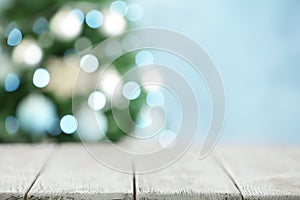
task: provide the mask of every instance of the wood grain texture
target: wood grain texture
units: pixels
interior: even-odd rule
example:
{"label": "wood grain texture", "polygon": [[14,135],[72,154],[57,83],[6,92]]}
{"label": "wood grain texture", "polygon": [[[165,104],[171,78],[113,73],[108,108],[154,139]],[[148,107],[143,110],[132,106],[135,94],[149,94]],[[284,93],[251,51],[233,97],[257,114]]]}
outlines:
{"label": "wood grain texture", "polygon": [[[66,199],[99,199],[103,200],[110,199],[132,199],[133,186],[132,179],[132,175],[120,173],[105,167],[98,162],[90,155],[88,153],[81,144],[63,144],[54,153],[54,154],[28,194],[28,199],[57,199],[61,200]],[[110,148],[102,144],[98,144],[100,150],[106,148]]]}
{"label": "wood grain texture", "polygon": [[23,199],[27,190],[28,190],[40,171],[53,148],[53,145],[31,145],[13,144],[5,145],[1,144],[0,147],[0,199]]}
{"label": "wood grain texture", "polygon": [[227,147],[219,148],[218,152],[222,158],[220,158],[226,168],[233,178],[245,199],[258,199],[262,200],[269,199],[300,199],[300,148],[280,147],[273,147],[251,146],[246,147],[236,146],[231,148]]}
{"label": "wood grain texture", "polygon": [[191,149],[179,160],[169,167],[163,170],[154,173],[137,176],[137,193],[138,199],[152,200],[157,199],[171,199],[182,200],[193,199],[197,200],[204,199],[242,199],[238,191],[228,176],[215,160],[210,156],[203,160],[198,160],[199,150],[195,149]]}
{"label": "wood grain texture", "polygon": [[[217,147],[217,152],[203,160],[198,160],[199,151],[193,149],[189,150],[183,157],[171,166],[155,173],[136,176],[137,199],[207,199],[243,199],[258,199],[262,200],[275,199],[300,199],[300,147],[274,147],[250,146],[246,147],[240,146]],[[81,144],[64,144],[54,149],[54,145],[13,145],[0,145],[0,199],[23,199],[25,194],[29,190],[27,198],[31,199],[133,199],[133,176],[129,174],[123,174],[102,166],[87,153]],[[100,151],[109,152],[109,146],[101,144],[94,147]]]}

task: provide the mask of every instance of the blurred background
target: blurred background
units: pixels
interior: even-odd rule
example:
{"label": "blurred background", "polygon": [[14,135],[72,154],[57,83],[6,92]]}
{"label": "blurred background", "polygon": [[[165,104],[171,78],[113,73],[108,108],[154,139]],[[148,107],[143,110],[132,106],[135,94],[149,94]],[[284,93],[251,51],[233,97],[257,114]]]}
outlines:
{"label": "blurred background", "polygon": [[241,142],[300,143],[300,138],[300,100],[300,86],[299,82],[300,68],[300,11],[300,2],[293,0],[283,1],[279,0],[271,1],[243,1],[233,0],[224,2],[220,0],[179,2],[173,3],[167,0],[155,1],[140,1],[145,11],[141,26],[154,26],[172,29],[184,33],[199,43],[207,52],[215,64],[223,79],[227,100],[227,116],[221,142]]}
{"label": "blurred background", "polygon": [[[135,56],[137,52],[124,56],[114,61],[103,77],[102,81],[98,88],[91,94],[84,93],[98,81],[85,79],[80,90],[73,92],[73,86],[80,70],[89,75],[104,68],[97,57],[89,53],[97,45],[109,37],[120,34],[136,24],[142,18],[143,10],[139,4],[131,2],[127,3],[123,1],[97,1],[93,0],[79,1],[51,0],[37,2],[33,0],[26,1],[18,0],[11,1],[1,0],[0,5],[1,62],[0,81],[1,108],[0,113],[0,142],[28,142],[53,141],[61,142],[70,141],[81,141],[78,132],[82,132],[81,139],[87,141],[101,141],[107,139],[114,141],[120,140],[124,135],[123,131],[119,129],[112,117],[112,113],[109,104],[111,96],[122,74],[135,65]],[[145,95],[139,88],[135,96],[126,97],[131,101],[130,110],[131,118],[136,119]],[[75,98],[84,99],[80,103],[80,109],[76,110],[78,117],[74,116],[72,108],[72,94]],[[106,56],[110,56],[115,52],[115,43],[105,48]],[[95,112],[99,125],[91,119]],[[128,87],[128,83],[124,83],[124,88]],[[129,89],[132,84],[136,86],[137,84],[129,83]]]}
{"label": "blurred background", "polygon": [[[295,0],[281,1],[242,1],[234,0],[224,2],[220,0],[204,1],[193,0],[186,2],[165,0],[139,1],[65,1],[59,0],[37,1],[16,1],[0,0],[1,46],[0,69],[0,142],[33,142],[46,140],[63,141],[78,141],[77,128],[77,120],[72,113],[72,92],[73,82],[78,70],[93,71],[101,67],[97,60],[88,53],[94,45],[113,35],[121,33],[131,28],[150,27],[160,27],[177,31],[188,36],[202,46],[215,64],[223,80],[226,96],[226,119],[220,143],[300,143],[300,76],[300,2]],[[194,74],[190,66],[175,56],[158,50],[142,50],[117,59],[106,78],[106,83],[90,98],[97,98],[100,103],[96,105],[88,105],[94,110],[98,110],[104,133],[99,135],[99,130],[86,121],[81,131],[87,141],[102,141],[105,134],[111,141],[119,141],[124,135],[111,118],[111,111],[106,107],[113,84],[127,70],[143,64],[158,63],[170,66],[179,72],[190,82],[198,96],[201,125],[199,135],[203,136],[209,125],[211,111],[209,94],[203,80]],[[143,127],[148,120],[144,116],[152,105],[163,105],[167,111],[168,121],[166,129],[176,128],[178,111],[176,102],[162,89],[152,91],[142,90],[127,98],[132,101],[130,110],[134,119]],[[92,68],[81,65],[87,58],[92,64]],[[124,88],[136,87],[134,83],[124,84]],[[82,109],[82,116],[88,116]]]}

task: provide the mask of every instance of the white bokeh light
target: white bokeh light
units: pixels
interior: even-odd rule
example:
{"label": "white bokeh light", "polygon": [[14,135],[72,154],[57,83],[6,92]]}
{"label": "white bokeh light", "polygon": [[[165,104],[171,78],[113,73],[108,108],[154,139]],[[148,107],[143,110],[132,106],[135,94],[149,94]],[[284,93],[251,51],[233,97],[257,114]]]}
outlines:
{"label": "white bokeh light", "polygon": [[36,69],[33,76],[33,83],[36,87],[41,88],[45,87],[49,84],[50,80],[50,75],[49,73],[46,69],[42,68],[38,68],[40,69]]}
{"label": "white bokeh light", "polygon": [[109,69],[111,70],[107,70],[103,76],[101,78],[100,87],[103,92],[109,97],[111,97],[113,94],[116,88],[120,81],[122,81],[120,76],[118,72],[115,70]]}
{"label": "white bokeh light", "polygon": [[117,12],[109,12],[105,15],[104,20],[104,22],[103,27],[105,32],[110,35],[116,35],[121,33],[125,30],[126,24],[126,22],[123,16]]}
{"label": "white bokeh light", "polygon": [[53,17],[50,22],[50,29],[59,39],[64,40],[69,40],[73,39],[79,35],[82,29],[82,19],[79,17],[78,12],[66,9],[65,9],[58,11]]}
{"label": "white bokeh light", "polygon": [[88,104],[90,108],[96,111],[103,109],[106,103],[106,98],[104,94],[103,93],[99,91],[96,91],[92,93],[89,96],[88,100]]}
{"label": "white bokeh light", "polygon": [[39,46],[33,43],[34,44],[32,44],[28,46],[26,51],[25,54],[24,59],[25,63],[29,64],[30,65],[34,65],[39,63],[42,57],[42,52]]}
{"label": "white bokeh light", "polygon": [[24,39],[13,51],[13,58],[15,62],[19,63],[23,63],[27,65],[32,66],[37,64],[41,61],[43,54],[41,48],[37,45],[35,41],[30,39]]}
{"label": "white bokeh light", "polygon": [[88,73],[92,73],[94,72],[98,69],[99,63],[98,59],[93,55],[89,54],[82,56],[80,60],[80,66],[82,70]]}
{"label": "white bokeh light", "polygon": [[141,92],[140,86],[135,82],[131,81],[129,82],[127,82],[123,87],[123,88],[122,92],[124,97],[129,100],[133,100],[138,98],[140,96]]}

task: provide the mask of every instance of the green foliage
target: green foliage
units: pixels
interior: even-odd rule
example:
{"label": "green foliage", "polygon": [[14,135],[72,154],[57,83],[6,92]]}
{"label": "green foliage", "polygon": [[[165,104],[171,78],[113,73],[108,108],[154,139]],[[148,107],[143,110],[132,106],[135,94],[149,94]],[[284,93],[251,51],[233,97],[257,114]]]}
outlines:
{"label": "green foliage", "polygon": [[[47,139],[54,140],[59,142],[72,141],[78,141],[78,137],[74,135],[69,135],[62,133],[56,136],[52,136],[46,133],[36,136],[32,135],[31,133],[20,128],[18,132],[14,134],[8,134],[5,130],[5,120],[6,116],[15,116],[17,106],[22,99],[30,94],[37,92],[42,94],[50,99],[54,104],[59,118],[67,114],[72,113],[72,101],[71,97],[66,98],[62,98],[58,96],[52,91],[35,87],[32,82],[33,73],[36,67],[45,67],[50,58],[63,58],[67,50],[74,49],[75,40],[81,37],[85,37],[90,39],[93,44],[97,44],[108,37],[99,31],[88,27],[86,23],[83,23],[83,28],[79,36],[73,40],[67,41],[56,39],[52,45],[48,47],[42,47],[43,57],[39,65],[34,68],[25,67],[12,61],[12,54],[14,47],[6,45],[7,37],[4,36],[6,27],[13,22],[21,31],[23,38],[31,38],[38,42],[41,35],[37,34],[32,31],[32,27],[34,23],[39,17],[43,17],[49,21],[58,10],[65,6],[75,9],[80,5],[87,5],[96,9],[102,10],[109,7],[109,1],[88,0],[82,1],[48,0],[44,1],[28,0],[10,0],[7,7],[0,10],[0,23],[3,30],[1,33],[1,44],[3,51],[9,58],[11,68],[16,71],[21,81],[20,86],[15,92],[6,92],[2,84],[0,88],[1,103],[0,116],[0,142],[35,142]],[[113,141],[119,141],[125,134],[116,125],[112,116],[111,109],[105,112],[108,122],[107,138]],[[133,61],[132,56],[122,57],[113,63],[120,74],[124,73],[133,66]],[[130,104],[130,111],[133,117],[136,117],[141,105],[144,97],[143,97]]]}

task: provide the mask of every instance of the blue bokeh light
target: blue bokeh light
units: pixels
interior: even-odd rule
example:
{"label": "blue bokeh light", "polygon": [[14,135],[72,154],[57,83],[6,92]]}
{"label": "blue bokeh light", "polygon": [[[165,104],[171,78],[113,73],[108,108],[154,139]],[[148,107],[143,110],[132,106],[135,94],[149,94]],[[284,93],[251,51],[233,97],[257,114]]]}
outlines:
{"label": "blue bokeh light", "polygon": [[140,66],[144,65],[153,64],[154,60],[154,58],[151,52],[150,52],[146,50],[141,50],[143,51],[139,51],[136,55],[135,59],[136,65]]}
{"label": "blue bokeh light", "polygon": [[56,108],[52,101],[48,98],[41,94],[35,93],[33,93],[21,100],[17,107],[16,114],[17,117],[20,123],[20,125],[21,129],[26,131],[30,133],[35,136],[42,136],[45,134],[49,121],[57,117],[56,112]]}
{"label": "blue bokeh light", "polygon": [[72,10],[70,14],[76,16],[79,21],[81,25],[84,21],[84,13],[79,9],[76,9]]}
{"label": "blue bokeh light", "polygon": [[14,28],[18,28],[18,26],[16,22],[14,21],[13,21],[9,23],[6,27],[4,31],[4,36],[7,38],[10,33]]}
{"label": "blue bokeh light", "polygon": [[19,121],[17,120],[18,119],[12,116],[9,116],[5,118],[5,127],[8,134],[12,134],[16,133],[19,129]]}
{"label": "blue bokeh light", "polygon": [[48,122],[46,129],[49,134],[53,136],[56,136],[60,134],[61,133],[60,124],[60,120],[56,118],[53,119]]}
{"label": "blue bokeh light", "polygon": [[127,19],[134,22],[139,21],[142,17],[144,13],[144,11],[141,5],[135,3],[131,3],[128,7],[128,11],[126,15]]}
{"label": "blue bokeh light", "polygon": [[32,28],[33,32],[40,35],[47,31],[48,29],[48,23],[47,19],[46,19],[43,17],[39,17],[34,23]]}
{"label": "blue bokeh light", "polygon": [[77,121],[75,117],[71,115],[66,115],[63,117],[62,118],[60,122],[60,127],[63,132],[67,134],[73,134],[77,129]]}
{"label": "blue bokeh light", "polygon": [[10,46],[15,46],[19,44],[21,42],[22,38],[22,34],[20,30],[16,28],[14,28],[9,34],[7,40],[7,44]]}
{"label": "blue bokeh light", "polygon": [[128,11],[128,7],[126,3],[123,1],[115,1],[111,4],[110,9],[111,12],[116,12],[123,16],[125,16],[126,15]]}
{"label": "blue bokeh light", "polygon": [[135,83],[137,82],[129,81],[131,82],[127,82],[123,87],[122,91],[123,95],[126,99],[131,100],[137,99],[140,95],[141,94],[141,90],[139,84]]}
{"label": "blue bokeh light", "polygon": [[86,21],[87,25],[91,28],[94,28],[95,29],[100,27],[103,23],[103,16],[101,12],[96,10],[93,10],[89,12],[86,16]]}
{"label": "blue bokeh light", "polygon": [[12,92],[18,89],[18,88],[20,84],[20,80],[18,76],[12,73],[11,73],[7,75],[5,80],[4,87],[7,92]]}
{"label": "blue bokeh light", "polygon": [[164,96],[162,92],[158,90],[153,90],[155,91],[150,91],[147,95],[146,100],[148,105],[151,106],[160,106],[164,104]]}

